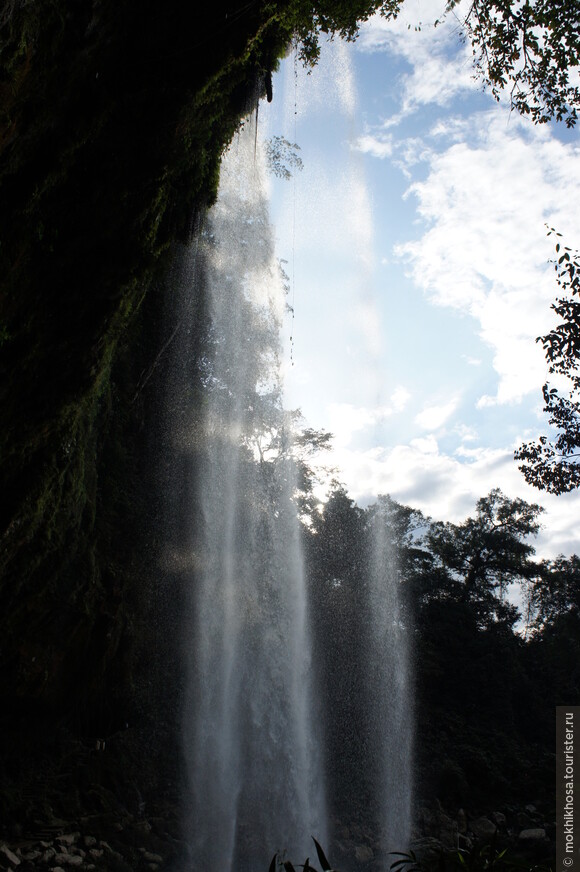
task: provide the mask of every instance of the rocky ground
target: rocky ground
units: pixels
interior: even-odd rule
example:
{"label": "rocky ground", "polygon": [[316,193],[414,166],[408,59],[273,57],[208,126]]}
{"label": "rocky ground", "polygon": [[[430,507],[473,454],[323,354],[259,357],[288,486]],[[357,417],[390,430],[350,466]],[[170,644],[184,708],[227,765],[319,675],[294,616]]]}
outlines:
{"label": "rocky ground", "polygon": [[[94,817],[79,820],[79,829],[73,829],[64,822],[54,822],[36,837],[14,838],[0,842],[0,869],[4,872],[32,872],[39,869],[48,872],[69,872],[74,868],[90,872],[142,872],[168,869],[180,852],[181,846],[176,834],[177,827],[165,819],[136,819],[128,816],[122,821]],[[109,838],[104,838],[104,831]]]}
{"label": "rocky ground", "polygon": [[[8,838],[0,839],[0,871],[5,872],[68,872],[74,868],[88,872],[164,872],[182,867],[187,854],[180,832],[180,823],[176,809],[172,807],[161,817],[106,813],[80,817],[73,823],[53,818],[49,823],[39,824],[35,835],[14,833]],[[553,862],[555,825],[542,810],[532,803],[523,808],[511,807],[485,815],[469,815],[463,808],[450,815],[436,802],[418,809],[411,849],[428,866],[443,853],[459,849],[468,850],[495,842],[497,850],[507,847],[511,856],[534,865],[542,864],[548,866]],[[378,839],[363,825],[338,824],[339,837],[328,857],[339,869],[386,870],[392,861]]]}
{"label": "rocky ground", "polygon": [[[555,855],[555,823],[549,809],[543,809],[540,803],[530,803],[524,806],[507,806],[502,809],[484,814],[478,812],[470,813],[462,808],[452,811],[444,809],[436,799],[432,804],[419,806],[413,823],[411,849],[419,860],[428,868],[436,868],[441,854],[450,854],[458,849],[474,853],[490,845],[499,852],[505,848],[511,857],[522,861],[524,869],[536,865],[553,866]],[[335,831],[338,835],[330,860],[340,869],[366,869],[384,872],[396,858],[390,857],[380,838],[363,824],[335,821]]]}

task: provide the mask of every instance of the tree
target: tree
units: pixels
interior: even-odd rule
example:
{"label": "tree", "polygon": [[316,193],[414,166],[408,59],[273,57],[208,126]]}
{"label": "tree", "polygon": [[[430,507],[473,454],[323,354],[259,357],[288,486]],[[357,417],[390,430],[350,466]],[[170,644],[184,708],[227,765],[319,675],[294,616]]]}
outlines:
{"label": "tree", "polygon": [[534,613],[533,622],[536,631],[542,631],[549,625],[554,625],[565,615],[574,612],[580,617],[580,559],[576,554],[568,558],[561,555],[554,560],[542,561],[531,591],[531,606]]}
{"label": "tree", "polygon": [[[565,122],[568,127],[575,126],[580,99],[580,89],[574,78],[580,59],[580,4],[574,0],[471,0],[465,15],[460,10],[460,0],[447,0],[445,14],[458,14],[460,23],[472,45],[476,70],[498,101],[502,92],[509,87],[512,108],[532,119],[534,123],[545,123],[553,119]],[[313,65],[318,58],[320,34],[338,35],[347,40],[356,39],[360,24],[376,12],[388,19],[396,18],[404,0],[325,0],[309,5],[296,0],[294,33],[299,45],[299,55],[306,64]]]}
{"label": "tree", "polygon": [[579,253],[557,243],[556,248],[558,258],[555,264],[557,283],[566,295],[558,298],[552,308],[562,320],[550,333],[537,339],[543,345],[550,372],[568,379],[570,388],[567,396],[562,394],[548,383],[543,386],[544,410],[549,416],[549,423],[560,431],[554,440],[542,435],[537,441],[525,443],[515,452],[515,459],[523,462],[519,467],[528,483],[539,489],[558,494],[568,492],[580,486],[580,378],[578,363],[580,356],[580,264]]}
{"label": "tree", "polygon": [[520,499],[511,500],[498,489],[493,489],[488,496],[478,500],[476,518],[468,518],[459,526],[449,523],[432,524],[427,539],[436,564],[446,571],[448,580],[446,588],[440,592],[440,597],[462,602],[468,605],[480,627],[488,627],[499,622],[511,628],[518,616],[517,609],[505,598],[509,584],[526,581],[533,567],[529,560],[535,549],[525,540],[539,531],[537,519],[542,510],[538,504],[529,504]]}
{"label": "tree", "polygon": [[[552,119],[565,122],[568,127],[573,127],[577,120],[577,110],[580,103],[580,88],[573,82],[580,57],[580,4],[563,0],[472,0],[462,23],[472,44],[476,69],[498,100],[504,88],[511,86],[510,95],[512,107],[522,114],[530,116],[535,123],[544,123]],[[459,7],[459,0],[448,0],[447,13]]]}
{"label": "tree", "polygon": [[395,18],[404,0],[317,0],[316,4],[305,0],[294,0],[290,7],[290,14],[299,57],[308,66],[315,65],[320,55],[320,35],[324,34],[332,37],[337,36],[348,41],[356,40],[361,23],[369,19],[373,14],[378,13],[387,18]]}
{"label": "tree", "polygon": [[275,135],[268,139],[265,143],[267,163],[271,172],[276,176],[285,180],[289,180],[292,176],[289,166],[300,171],[303,167],[303,163],[296,151],[300,151],[300,146],[296,143],[291,143],[284,137],[280,135]]}

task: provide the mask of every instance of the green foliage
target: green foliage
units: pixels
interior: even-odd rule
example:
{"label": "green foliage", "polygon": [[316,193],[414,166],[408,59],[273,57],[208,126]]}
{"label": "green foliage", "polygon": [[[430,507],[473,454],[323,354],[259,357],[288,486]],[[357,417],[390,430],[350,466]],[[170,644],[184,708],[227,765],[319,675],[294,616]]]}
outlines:
{"label": "green foliage", "polygon": [[292,0],[289,9],[289,19],[292,23],[292,32],[297,43],[299,58],[308,66],[313,66],[319,58],[321,34],[332,38],[337,36],[348,41],[354,41],[358,34],[360,23],[366,21],[374,14],[379,13],[388,19],[396,17],[404,0],[320,0],[312,5],[305,0]]}
{"label": "green foliage", "polygon": [[265,144],[267,161],[271,172],[278,177],[288,180],[293,176],[288,168],[289,166],[300,171],[303,167],[303,162],[296,152],[300,150],[300,146],[295,143],[291,143],[282,136],[272,136]]}
{"label": "green foliage", "polygon": [[474,844],[471,848],[452,850],[440,849],[439,853],[433,859],[419,859],[413,851],[393,853],[400,858],[389,865],[392,872],[517,872],[550,872],[548,867],[532,864],[512,855],[507,849],[498,847],[496,834],[490,844]]}
{"label": "green foliage", "polygon": [[[575,126],[580,99],[580,89],[575,82],[575,71],[580,61],[580,17],[578,5],[560,0],[529,0],[523,3],[501,0],[473,0],[461,22],[472,44],[477,72],[490,87],[497,100],[504,90],[510,88],[511,106],[523,115],[528,115],[536,123],[544,123],[552,119],[565,122],[568,127]],[[448,0],[447,13],[459,10],[458,0]]]}
{"label": "green foliage", "polygon": [[[580,603],[578,599],[578,557],[536,562],[530,541],[537,531],[541,507],[508,497],[496,489],[478,501],[476,514],[459,524],[435,522],[385,496],[363,511],[337,483],[321,511],[314,514],[306,536],[306,551],[315,621],[314,641],[321,686],[320,704],[329,752],[330,791],[337,817],[358,812],[339,805],[354,791],[364,805],[372,794],[365,776],[365,757],[372,745],[365,726],[368,711],[364,688],[368,682],[368,659],[364,641],[368,619],[365,591],[371,571],[376,571],[372,537],[379,535],[384,555],[380,568],[398,581],[400,609],[397,619],[404,633],[412,628],[412,646],[415,669],[415,713],[418,742],[416,764],[418,791],[450,805],[490,807],[531,795],[549,795],[551,788],[552,727],[549,714],[558,701],[577,697],[580,669],[559,670],[556,662],[580,663]],[[515,585],[521,590],[526,628],[513,601]]]}
{"label": "green foliage", "polygon": [[[389,867],[392,872],[517,872],[550,872],[548,867],[527,862],[513,855],[505,848],[498,847],[497,831],[491,842],[483,844],[477,843],[470,847],[452,850],[441,847],[435,855],[429,858],[419,857],[415,851],[393,851],[390,855],[394,858]],[[282,867],[287,872],[295,872],[295,867],[291,861],[283,860],[275,853],[270,864],[269,872],[276,872],[276,866]],[[317,840],[313,838],[322,872],[330,872],[333,868]],[[308,858],[298,868],[319,872],[310,863]]]}
{"label": "green foliage", "polygon": [[528,483],[540,489],[557,494],[566,493],[580,486],[580,385],[580,374],[578,367],[580,356],[580,258],[578,253],[558,242],[556,246],[557,258],[554,265],[558,285],[566,295],[557,299],[552,308],[561,320],[557,327],[537,341],[542,343],[549,366],[549,372],[565,377],[571,385],[568,394],[563,394],[556,388],[547,383],[543,386],[544,411],[548,416],[549,424],[557,430],[557,436],[552,439],[544,435],[535,441],[522,444],[515,452],[515,459],[522,462],[519,467]]}
{"label": "green foliage", "polygon": [[[282,868],[287,872],[295,872],[295,866],[291,861],[281,858],[278,854],[274,854],[269,867],[269,872],[276,872],[277,865]],[[318,859],[322,872],[332,872],[333,868],[328,860],[322,847],[316,839],[312,837],[315,847]],[[309,858],[306,858],[305,862],[297,867],[302,869],[306,872],[320,872],[315,867],[310,864]]]}

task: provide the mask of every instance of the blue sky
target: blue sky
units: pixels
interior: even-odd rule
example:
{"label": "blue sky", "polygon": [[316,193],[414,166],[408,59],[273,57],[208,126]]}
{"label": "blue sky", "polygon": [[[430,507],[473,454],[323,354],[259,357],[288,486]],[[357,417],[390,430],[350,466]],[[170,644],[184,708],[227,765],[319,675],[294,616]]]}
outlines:
{"label": "blue sky", "polygon": [[401,19],[391,24],[376,18],[364,26],[356,44],[326,44],[319,64],[309,75],[289,56],[274,78],[274,102],[259,108],[262,135],[282,135],[299,145],[304,168],[289,181],[271,179],[271,211],[279,257],[287,261],[295,318],[286,322],[284,363],[287,407],[300,407],[309,425],[335,433],[332,462],[352,496],[362,504],[383,492],[440,520],[461,521],[474,510],[476,500],[494,487],[547,507],[536,549],[543,557],[579,551],[578,517],[580,493],[554,498],[528,487],[513,460],[514,446],[547,430],[540,389],[548,374],[541,347],[533,341],[553,324],[550,306],[558,290],[550,263],[556,240],[547,237],[545,223],[557,228],[571,247],[580,246],[580,140],[577,133],[555,125],[536,127],[496,101],[474,80],[471,48],[460,41],[457,21],[452,18],[435,28],[443,3],[407,1]]}

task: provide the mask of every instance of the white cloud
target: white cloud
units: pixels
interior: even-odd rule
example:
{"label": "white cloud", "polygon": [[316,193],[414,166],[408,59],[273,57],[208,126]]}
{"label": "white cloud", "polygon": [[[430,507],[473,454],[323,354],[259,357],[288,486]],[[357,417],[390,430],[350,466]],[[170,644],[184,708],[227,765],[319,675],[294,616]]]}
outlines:
{"label": "white cloud", "polygon": [[404,59],[410,67],[410,73],[402,76],[398,84],[402,94],[400,119],[428,103],[446,107],[457,94],[472,92],[474,88],[473,60],[470,46],[461,40],[456,17],[448,16],[435,27],[434,22],[443,16],[445,4],[434,0],[424,0],[420,3],[406,2],[396,21],[387,21],[378,15],[373,17],[362,27],[358,45],[361,50],[368,52],[387,51]]}
{"label": "white cloud", "polygon": [[550,305],[558,291],[552,267],[546,263],[555,250],[551,240],[546,239],[545,223],[577,233],[577,203],[580,196],[579,148],[555,140],[548,130],[535,128],[517,119],[507,127],[500,111],[473,116],[471,141],[451,144],[445,151],[430,154],[426,179],[412,183],[407,192],[416,198],[418,211],[424,230],[417,239],[396,246],[395,252],[406,264],[413,281],[438,305],[452,307],[474,317],[479,323],[480,336],[494,351],[494,367],[499,377],[497,395],[480,398],[479,407],[520,401],[525,394],[538,389],[545,379],[546,367],[541,347],[534,340],[551,327]]}
{"label": "white cloud", "polygon": [[432,431],[440,429],[443,425],[456,409],[458,404],[458,400],[454,399],[449,402],[439,405],[432,405],[425,408],[415,416],[415,423],[423,429]]}
{"label": "white cloud", "polygon": [[328,421],[327,428],[335,435],[334,444],[339,449],[351,444],[354,433],[371,429],[376,427],[392,416],[401,413],[407,406],[411,398],[409,391],[404,386],[400,385],[393,390],[387,404],[370,407],[356,406],[349,403],[330,403],[327,408]]}
{"label": "white cloud", "polygon": [[365,134],[357,139],[355,148],[362,153],[369,154],[374,157],[381,159],[392,156],[393,146],[392,136],[383,134],[374,136],[369,134]]}
{"label": "white cloud", "polygon": [[399,385],[394,390],[390,398],[393,409],[396,412],[400,412],[407,406],[411,396],[410,392],[403,386]]}
{"label": "white cloud", "polygon": [[559,497],[537,491],[526,484],[514,461],[512,448],[498,449],[481,448],[466,449],[457,457],[451,457],[441,452],[434,436],[423,439],[416,439],[406,445],[400,444],[388,449],[375,448],[365,452],[358,452],[343,448],[337,452],[336,457],[342,479],[353,497],[363,504],[374,500],[379,493],[388,494],[401,503],[419,509],[435,519],[460,523],[474,513],[477,500],[488,493],[492,487],[500,487],[508,497],[520,497],[531,503],[538,503],[547,510],[541,517],[542,528],[537,539],[532,541],[539,557],[554,557],[561,553],[569,555],[578,550],[577,519],[580,509],[580,491]]}

